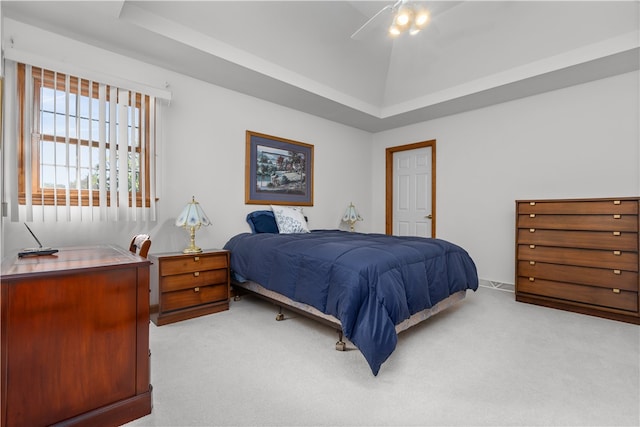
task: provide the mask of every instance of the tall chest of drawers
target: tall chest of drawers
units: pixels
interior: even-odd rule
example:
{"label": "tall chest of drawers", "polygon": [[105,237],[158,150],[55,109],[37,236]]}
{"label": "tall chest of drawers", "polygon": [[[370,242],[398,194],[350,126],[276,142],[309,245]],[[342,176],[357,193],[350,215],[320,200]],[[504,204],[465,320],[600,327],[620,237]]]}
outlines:
{"label": "tall chest of drawers", "polygon": [[516,300],[566,310],[632,323],[640,324],[639,275],[639,210],[640,198],[601,198],[597,199],[516,200]]}
{"label": "tall chest of drawers", "polygon": [[151,319],[158,326],[229,309],[230,279],[229,262],[230,252],[225,250],[206,250],[200,253],[191,254],[177,253],[149,254],[149,258],[152,262],[151,273],[158,279],[159,303],[158,313],[153,313]]}

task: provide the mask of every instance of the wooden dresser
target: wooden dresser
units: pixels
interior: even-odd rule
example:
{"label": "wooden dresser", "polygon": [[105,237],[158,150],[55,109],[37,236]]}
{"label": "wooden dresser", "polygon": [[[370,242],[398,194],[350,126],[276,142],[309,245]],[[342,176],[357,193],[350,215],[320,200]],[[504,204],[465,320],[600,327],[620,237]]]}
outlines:
{"label": "wooden dresser", "polygon": [[639,299],[639,198],[601,198],[597,199],[529,200],[516,200],[516,300],[632,323],[640,324]]}
{"label": "wooden dresser", "polygon": [[15,253],[3,259],[1,274],[1,368],[2,426],[42,426],[46,425],[85,426],[117,426],[150,413],[152,406],[149,352],[149,261],[114,245],[89,247],[63,248],[55,255],[18,258]]}
{"label": "wooden dresser", "polygon": [[158,326],[229,309],[230,284],[229,251],[223,250],[206,250],[200,253],[194,254],[175,253],[150,254],[149,259],[153,262],[152,273],[157,279],[159,299],[159,305],[158,314],[154,313],[151,318]]}

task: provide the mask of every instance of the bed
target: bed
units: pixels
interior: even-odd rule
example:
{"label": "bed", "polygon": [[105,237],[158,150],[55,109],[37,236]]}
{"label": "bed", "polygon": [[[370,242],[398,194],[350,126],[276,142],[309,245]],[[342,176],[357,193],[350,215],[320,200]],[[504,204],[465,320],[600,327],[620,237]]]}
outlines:
{"label": "bed", "polygon": [[278,214],[282,208],[273,206],[273,211],[255,211],[246,216],[252,232],[235,235],[223,247],[230,251],[233,288],[255,294],[294,311],[307,315],[335,327],[359,349],[375,376],[396,347],[398,333],[424,320],[463,299],[467,290],[476,290],[478,286],[477,270],[472,259],[464,249],[446,240],[415,237],[402,237],[371,233],[357,233],[338,230],[308,230],[303,219],[278,221]]}

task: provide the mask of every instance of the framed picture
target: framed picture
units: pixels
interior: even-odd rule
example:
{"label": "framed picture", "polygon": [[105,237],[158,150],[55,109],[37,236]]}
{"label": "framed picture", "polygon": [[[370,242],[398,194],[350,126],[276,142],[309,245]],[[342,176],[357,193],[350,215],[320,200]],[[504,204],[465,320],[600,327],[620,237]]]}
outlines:
{"label": "framed picture", "polygon": [[246,138],[245,203],[250,204],[267,204],[313,206],[313,145],[253,132],[247,130]]}

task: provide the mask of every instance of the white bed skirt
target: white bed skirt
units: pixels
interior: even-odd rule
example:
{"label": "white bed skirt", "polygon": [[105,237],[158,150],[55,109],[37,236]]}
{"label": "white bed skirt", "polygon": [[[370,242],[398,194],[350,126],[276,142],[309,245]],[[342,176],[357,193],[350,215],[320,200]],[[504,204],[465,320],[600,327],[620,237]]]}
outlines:
{"label": "white bed skirt", "polygon": [[[314,307],[307,304],[294,301],[283,295],[265,288],[259,284],[252,281],[238,282],[234,281],[232,286],[244,289],[252,293],[266,297],[274,303],[278,303],[285,307],[293,308],[300,312],[307,313],[312,316],[321,319],[326,323],[332,325],[341,330],[341,321],[334,316],[323,313]],[[464,299],[466,295],[466,291],[462,290],[453,294],[438,303],[432,307],[416,313],[395,326],[396,333],[400,333],[459,302]]]}

